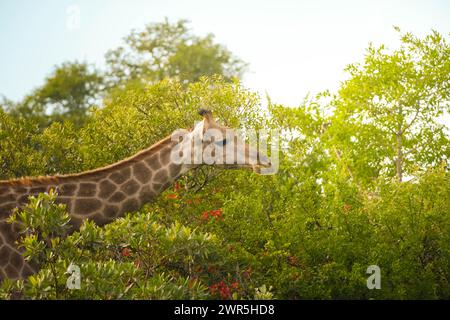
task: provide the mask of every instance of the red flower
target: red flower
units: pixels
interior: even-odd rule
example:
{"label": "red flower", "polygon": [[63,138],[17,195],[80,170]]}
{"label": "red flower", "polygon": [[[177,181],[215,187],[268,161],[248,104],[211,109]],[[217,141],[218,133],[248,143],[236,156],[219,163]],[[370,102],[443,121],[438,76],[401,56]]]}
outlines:
{"label": "red flower", "polygon": [[220,289],[220,294],[222,299],[226,299],[231,297],[231,291],[229,287],[225,285]]}
{"label": "red flower", "polygon": [[213,210],[211,211],[211,215],[217,218],[223,217],[222,216],[222,209],[216,209],[218,210]]}
{"label": "red flower", "polygon": [[208,220],[209,216],[209,212],[208,211],[204,211],[202,214],[201,219],[205,221]]}
{"label": "red flower", "polygon": [[215,217],[217,222],[217,220],[222,220],[223,222],[222,209],[218,209],[216,210],[206,211],[202,212],[202,217],[201,215],[202,220],[206,221],[211,217]]}
{"label": "red flower", "polygon": [[218,284],[214,284],[210,286],[210,290],[211,294],[215,295],[213,294],[215,294],[217,290]]}
{"label": "red flower", "polygon": [[215,217],[216,217],[216,220],[222,220],[223,222],[224,218],[222,214],[222,209],[220,208],[216,210],[214,210],[210,213]]}
{"label": "red flower", "polygon": [[168,199],[177,199],[178,197],[178,195],[176,194],[169,194],[165,197]]}
{"label": "red flower", "polygon": [[220,282],[214,284],[210,286],[210,291],[212,295],[214,295],[219,292],[221,299],[230,299],[232,295],[232,289],[237,289],[238,287],[238,282],[233,282],[230,286],[225,283],[224,281],[220,281]]}
{"label": "red flower", "polygon": [[176,182],[173,187],[173,191],[176,192],[180,190],[181,188],[181,184],[178,182]]}
{"label": "red flower", "polygon": [[131,255],[131,252],[129,248],[123,248],[121,254],[123,255],[121,256],[128,257]]}

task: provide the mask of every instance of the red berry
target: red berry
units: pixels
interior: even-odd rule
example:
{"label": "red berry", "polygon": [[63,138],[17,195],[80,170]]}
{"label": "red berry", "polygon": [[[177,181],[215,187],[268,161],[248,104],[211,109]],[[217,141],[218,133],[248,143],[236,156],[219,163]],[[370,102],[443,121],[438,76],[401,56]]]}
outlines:
{"label": "red berry", "polygon": [[130,249],[126,248],[123,248],[122,251],[122,256],[127,257],[128,257],[132,254],[131,253]]}

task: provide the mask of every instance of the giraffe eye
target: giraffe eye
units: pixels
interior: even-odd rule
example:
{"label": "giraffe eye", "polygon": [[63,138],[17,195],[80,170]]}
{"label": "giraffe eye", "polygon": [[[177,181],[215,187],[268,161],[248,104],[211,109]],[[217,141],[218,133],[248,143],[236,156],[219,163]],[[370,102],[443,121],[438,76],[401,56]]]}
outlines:
{"label": "giraffe eye", "polygon": [[217,141],[216,144],[220,146],[222,146],[226,145],[227,141],[228,140],[224,139],[221,141]]}

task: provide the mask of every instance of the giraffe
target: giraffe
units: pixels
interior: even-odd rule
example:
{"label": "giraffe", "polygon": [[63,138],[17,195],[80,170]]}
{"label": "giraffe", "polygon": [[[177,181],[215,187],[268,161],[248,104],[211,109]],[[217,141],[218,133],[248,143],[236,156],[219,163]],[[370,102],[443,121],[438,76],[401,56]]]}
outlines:
{"label": "giraffe", "polygon": [[[126,213],[135,211],[153,199],[182,175],[199,164],[176,162],[171,155],[176,146],[179,153],[187,155],[186,159],[193,157],[193,148],[186,150],[187,145],[192,145],[194,137],[203,136],[207,130],[212,129],[224,132],[229,129],[218,124],[214,119],[211,111],[202,109],[198,113],[204,117],[195,127],[186,134],[181,144],[170,136],[128,158],[107,166],[92,170],[74,174],[28,178],[0,181],[0,283],[4,278],[15,279],[25,278],[38,271],[35,267],[24,260],[20,250],[15,244],[19,237],[19,225],[11,224],[5,222],[15,208],[22,208],[27,202],[29,196],[55,189],[58,193],[57,202],[65,204],[71,219],[71,231],[77,230],[86,219],[94,221],[97,225],[101,226],[110,222]],[[245,158],[245,162],[241,164],[219,164],[223,166],[252,168],[255,172],[260,173],[260,168],[270,166],[269,159],[259,152],[248,152],[252,147],[243,142],[244,149],[231,151],[238,153],[242,153]],[[222,139],[220,152],[225,153],[226,140]],[[200,148],[204,148],[206,144],[202,143]]]}

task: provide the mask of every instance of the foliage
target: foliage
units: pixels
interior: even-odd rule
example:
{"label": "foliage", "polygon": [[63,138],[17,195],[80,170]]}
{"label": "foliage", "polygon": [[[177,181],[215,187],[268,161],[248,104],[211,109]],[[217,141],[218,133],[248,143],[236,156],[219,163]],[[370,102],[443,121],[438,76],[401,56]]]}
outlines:
{"label": "foliage", "polygon": [[172,24],[166,18],[163,22],[149,24],[141,31],[134,30],[125,39],[125,45],[109,51],[106,56],[109,69],[108,73],[110,81],[115,85],[122,84],[127,81],[136,79],[148,81],[159,81],[169,77],[176,78],[182,82],[195,82],[202,76],[220,75],[227,79],[239,78],[247,66],[222,45],[214,43],[212,33],[202,37],[192,35],[185,20],[180,20]]}
{"label": "foliage", "polygon": [[[383,48],[369,48],[364,64],[348,66],[349,78],[335,95],[327,92],[305,98],[301,106],[293,108],[269,102],[268,111],[262,107],[259,96],[243,87],[239,81],[220,76],[200,77],[195,81],[164,77],[168,69],[154,65],[170,61],[176,70],[185,60],[172,57],[189,55],[182,47],[209,40],[189,37],[184,22],[173,25],[166,23],[149,26],[142,36],[135,31],[128,41],[141,53],[164,48],[150,66],[136,65],[134,72],[156,78],[150,83],[130,80],[107,92],[100,107],[92,108],[81,128],[67,120],[41,126],[38,108],[29,114],[15,114],[10,102],[5,101],[0,112],[0,178],[30,175],[76,172],[112,163],[156,142],[178,128],[190,128],[198,119],[197,108],[209,107],[222,123],[231,127],[278,129],[282,132],[279,172],[272,176],[260,176],[244,170],[226,170],[203,166],[181,178],[153,202],[101,228],[87,220],[77,232],[68,228],[70,222],[64,207],[55,203],[56,193],[41,194],[9,219],[19,221],[24,231],[20,242],[26,257],[41,267],[39,273],[24,281],[4,281],[1,286],[0,297],[9,299],[19,293],[26,299],[392,299],[449,299],[450,231],[450,174],[448,168],[448,128],[438,124],[438,118],[448,107],[448,44],[442,36],[434,32],[422,40],[406,33],[402,38],[403,44],[399,50],[388,52]],[[381,267],[381,289],[368,290],[366,284],[370,264]],[[81,289],[67,289],[69,265],[79,265],[81,273]],[[401,178],[398,169],[398,124],[401,128]],[[121,76],[121,64],[112,73]]]}
{"label": "foliage", "polygon": [[39,134],[39,127],[32,121],[28,121],[22,118],[15,119],[7,113],[0,109],[0,179],[38,174],[44,171],[40,164],[38,154],[34,141],[34,137]]}
{"label": "foliage", "polygon": [[[450,153],[448,136],[445,131],[445,126],[436,120],[450,109],[450,45],[440,34],[434,32],[421,40],[408,33],[402,37],[402,47],[389,53],[382,44],[378,49],[370,45],[363,64],[352,64],[347,67],[350,77],[342,86],[334,103],[336,109],[332,121],[339,127],[345,127],[344,131],[339,128],[341,135],[339,145],[344,153],[354,152],[368,153],[362,144],[377,144],[378,148],[371,148],[371,152],[364,159],[366,163],[377,162],[377,171],[381,170],[382,163],[387,161],[393,165],[388,168],[401,181],[405,174],[410,175],[419,168],[429,165],[438,165],[443,161],[448,161]],[[386,142],[382,145],[377,142],[381,139]]]}
{"label": "foliage", "polygon": [[[318,190],[290,180],[291,189],[279,183],[288,177],[266,177],[264,183],[267,188],[256,189],[262,182],[249,173],[241,172],[223,173],[234,182],[234,192],[222,193],[219,187],[228,181],[224,175],[206,187],[201,197],[182,186],[166,192],[157,202],[101,228],[90,222],[85,222],[79,231],[64,238],[67,216],[60,206],[54,204],[54,195],[41,195],[15,216],[28,232],[20,242],[25,248],[25,255],[42,266],[40,272],[24,283],[18,282],[13,286],[7,281],[3,286],[2,296],[19,289],[27,298],[91,298],[98,299],[235,298],[271,298],[298,299],[335,298],[432,299],[449,297],[448,276],[450,233],[450,203],[447,195],[450,191],[450,175],[440,169],[428,173],[415,183],[390,183],[381,185],[377,196],[361,197],[354,188],[323,197]],[[366,268],[373,264],[379,265],[382,271],[382,290],[368,290],[366,286]],[[68,266],[72,263],[81,268],[81,290],[69,290],[66,286]],[[205,211],[212,211],[217,214],[205,218]],[[274,209],[269,213],[264,213],[266,205]],[[262,205],[264,197],[270,198],[270,203]],[[237,192],[241,188],[247,188],[245,194]],[[221,210],[215,209],[219,204],[223,204]]]}
{"label": "foliage", "polygon": [[21,101],[10,108],[10,114],[18,118],[23,117],[32,119],[39,122],[42,129],[52,122],[57,121],[61,122],[66,121],[71,121],[76,127],[81,127],[86,119],[89,108],[99,102],[104,85],[104,80],[100,72],[86,63],[72,62],[66,62],[54,68],[53,72],[45,79],[45,83]]}

